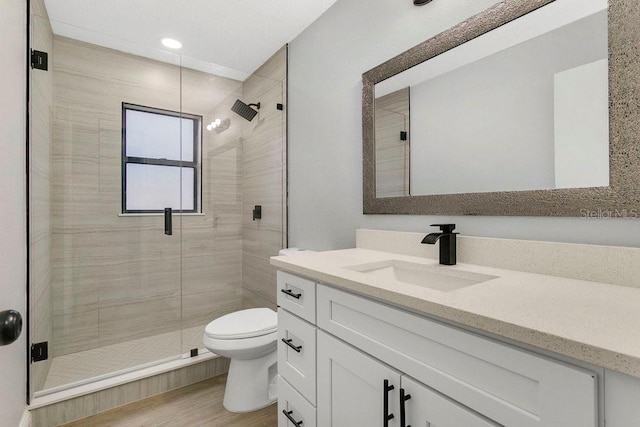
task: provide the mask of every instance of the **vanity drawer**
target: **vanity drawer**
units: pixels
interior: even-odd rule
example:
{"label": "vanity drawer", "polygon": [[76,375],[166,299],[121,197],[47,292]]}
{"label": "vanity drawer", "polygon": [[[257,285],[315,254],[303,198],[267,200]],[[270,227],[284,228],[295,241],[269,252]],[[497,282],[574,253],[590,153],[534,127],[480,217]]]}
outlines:
{"label": "vanity drawer", "polygon": [[323,285],[317,285],[318,309],[318,327],[327,331],[449,397],[505,426],[530,427],[593,427],[597,425],[597,382],[594,373],[513,347],[415,314]]}
{"label": "vanity drawer", "polygon": [[[312,427],[316,427],[316,408],[307,401],[285,380],[279,375],[278,382],[278,427],[298,427],[296,426]],[[290,418],[285,414],[288,414]]]}
{"label": "vanity drawer", "polygon": [[296,276],[285,272],[277,271],[277,302],[279,306],[300,317],[315,325],[316,319],[316,294],[315,283],[311,280]]}
{"label": "vanity drawer", "polygon": [[292,385],[314,405],[316,401],[316,327],[279,308],[278,313],[278,370],[280,375]]}

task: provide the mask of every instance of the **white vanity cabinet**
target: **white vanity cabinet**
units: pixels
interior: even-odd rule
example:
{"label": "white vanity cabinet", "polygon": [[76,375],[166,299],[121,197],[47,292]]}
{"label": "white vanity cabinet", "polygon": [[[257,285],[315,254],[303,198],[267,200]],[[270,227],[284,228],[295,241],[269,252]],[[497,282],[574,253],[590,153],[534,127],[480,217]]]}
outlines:
{"label": "white vanity cabinet", "polygon": [[[318,425],[335,427],[344,426],[399,426],[397,417],[398,411],[397,391],[400,385],[400,373],[392,368],[327,334],[319,330],[318,335]],[[385,424],[385,416],[392,418]]]}
{"label": "white vanity cabinet", "polygon": [[316,408],[309,402],[280,375],[278,383],[278,427],[298,427],[302,426],[307,427],[316,427]]}
{"label": "white vanity cabinet", "polygon": [[316,327],[302,320],[280,308],[278,312],[278,364],[280,376],[284,377],[293,386],[309,401],[315,403],[316,399]]}
{"label": "white vanity cabinet", "polygon": [[315,282],[311,280],[281,271],[277,271],[277,305],[300,318],[305,320],[311,324],[315,324],[316,320],[316,301],[315,297],[316,293]]}
{"label": "white vanity cabinet", "polygon": [[[279,370],[283,386],[279,397],[280,427],[317,425],[323,427],[353,426],[396,427],[435,425],[442,427],[492,427],[499,426],[522,427],[598,427],[597,376],[591,371],[523,350],[417,314],[287,273],[278,272],[279,289],[291,289],[296,296],[304,287],[307,298],[313,298],[316,306],[303,309],[304,318],[290,312],[280,300],[290,304],[288,292],[279,296]],[[288,345],[300,346],[314,356],[304,358]],[[305,417],[303,424],[296,424]]]}
{"label": "white vanity cabinet", "polygon": [[400,410],[400,426],[407,427],[411,426],[466,427],[498,427],[499,425],[474,412],[430,388],[403,374],[401,378],[401,386],[399,394]]}
{"label": "white vanity cabinet", "polygon": [[319,426],[345,427],[360,426],[386,426],[390,427],[427,426],[432,425],[440,427],[497,427],[497,424],[451,400],[398,371],[324,332],[318,331],[318,403],[317,422]]}
{"label": "white vanity cabinet", "polygon": [[[324,285],[317,285],[317,327],[323,330],[424,384],[441,394],[501,425],[519,427],[597,427],[597,380],[592,372],[501,343],[400,309]],[[318,411],[323,411],[319,404]]]}
{"label": "white vanity cabinet", "polygon": [[277,275],[278,327],[278,370],[279,374],[278,385],[278,427],[292,426],[316,427],[316,421],[316,301],[316,285],[314,281],[284,272],[278,271]]}

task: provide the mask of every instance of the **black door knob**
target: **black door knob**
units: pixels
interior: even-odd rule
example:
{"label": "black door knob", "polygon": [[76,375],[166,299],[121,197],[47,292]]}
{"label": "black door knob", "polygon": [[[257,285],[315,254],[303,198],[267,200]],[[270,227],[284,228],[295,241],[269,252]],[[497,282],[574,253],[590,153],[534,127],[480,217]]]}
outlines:
{"label": "black door knob", "polygon": [[20,313],[14,310],[6,310],[1,312],[0,313],[0,346],[2,346],[10,344],[17,340],[21,333],[22,327],[22,317]]}

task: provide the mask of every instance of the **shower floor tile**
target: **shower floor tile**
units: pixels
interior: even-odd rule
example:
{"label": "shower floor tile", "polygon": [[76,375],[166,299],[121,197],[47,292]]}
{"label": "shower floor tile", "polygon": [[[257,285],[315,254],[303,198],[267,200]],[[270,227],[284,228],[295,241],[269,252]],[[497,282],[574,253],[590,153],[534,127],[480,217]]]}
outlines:
{"label": "shower floor tile", "polygon": [[185,329],[181,331],[176,331],[138,339],[84,351],[61,356],[54,357],[44,386],[44,390],[85,382],[115,375],[170,359],[174,359],[192,348],[203,348],[202,341],[205,325]]}

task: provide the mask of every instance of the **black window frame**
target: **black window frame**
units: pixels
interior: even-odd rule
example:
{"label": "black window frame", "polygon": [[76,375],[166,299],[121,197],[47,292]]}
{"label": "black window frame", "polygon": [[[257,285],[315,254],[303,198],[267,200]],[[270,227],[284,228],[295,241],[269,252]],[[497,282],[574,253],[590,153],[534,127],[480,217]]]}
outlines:
{"label": "black window frame", "polygon": [[[199,115],[179,112],[134,104],[122,102],[122,142],[121,165],[121,192],[122,196],[121,203],[121,210],[123,214],[163,213],[165,210],[132,210],[126,208],[126,200],[127,164],[141,164],[185,168],[190,168],[194,170],[194,186],[193,191],[194,209],[190,210],[179,209],[180,213],[201,213],[202,187],[202,164],[201,160],[203,132],[202,127],[203,117]],[[166,116],[192,120],[194,121],[193,132],[193,161],[178,160],[158,159],[143,157],[126,156],[126,114],[128,110],[155,114]]]}

